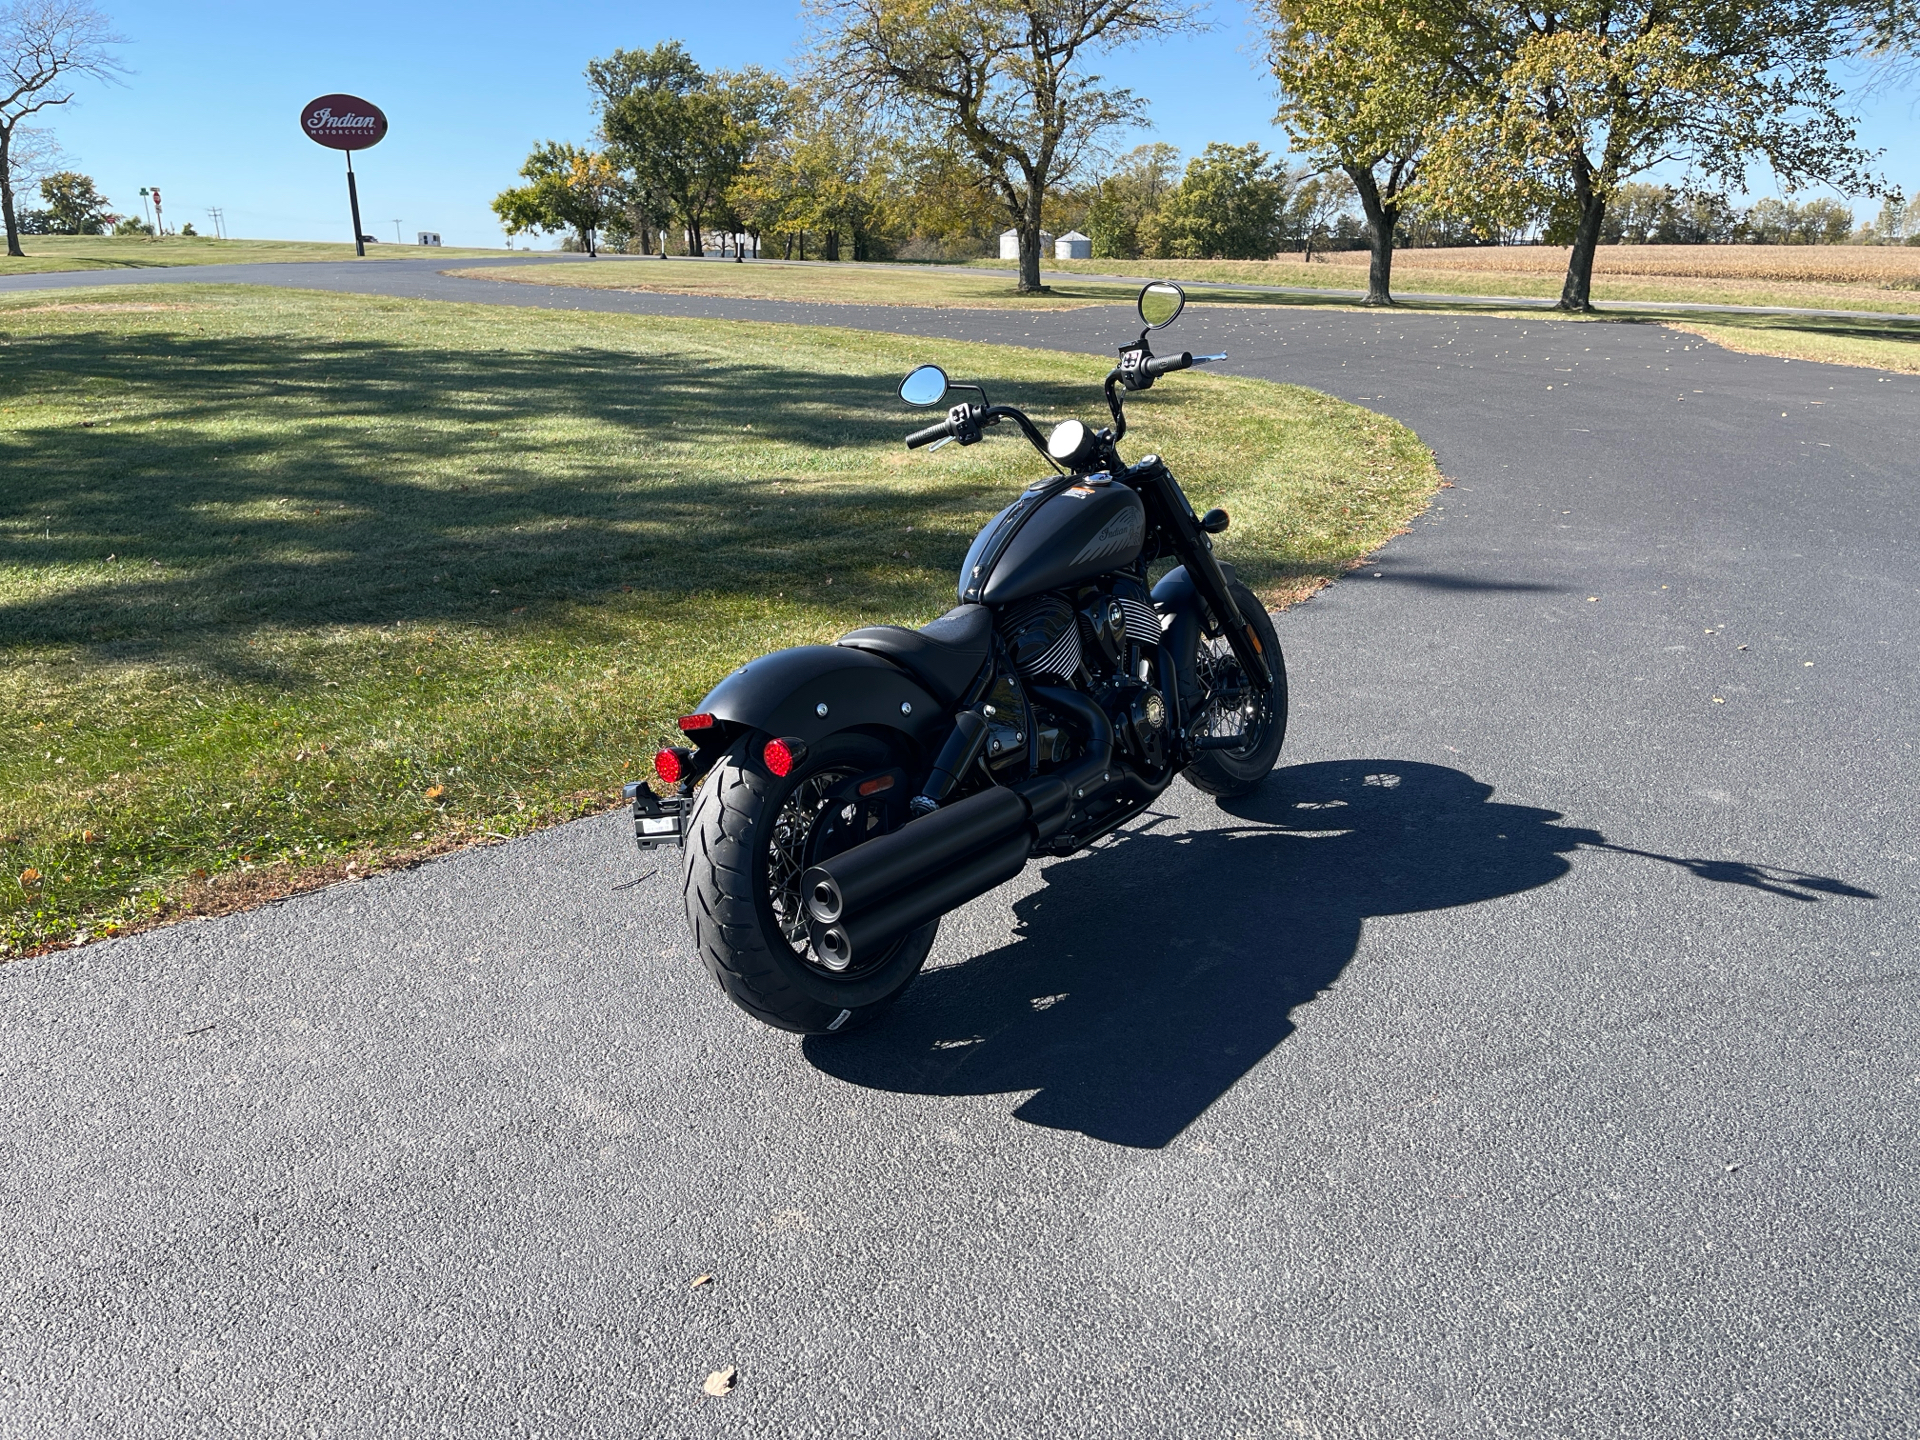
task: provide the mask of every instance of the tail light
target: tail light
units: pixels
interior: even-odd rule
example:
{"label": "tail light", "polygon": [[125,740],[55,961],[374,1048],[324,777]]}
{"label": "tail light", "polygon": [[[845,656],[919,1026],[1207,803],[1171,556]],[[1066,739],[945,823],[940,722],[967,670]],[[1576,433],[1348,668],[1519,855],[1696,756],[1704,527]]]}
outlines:
{"label": "tail light", "polygon": [[697,713],[680,717],[678,727],[684,732],[694,732],[713,728],[717,723],[715,717],[708,713]]}
{"label": "tail light", "polygon": [[656,774],[664,784],[678,784],[690,774],[691,751],[681,747],[662,748],[655,754],[653,763]]}
{"label": "tail light", "polygon": [[788,737],[770,740],[763,750],[763,760],[768,770],[777,777],[785,778],[797,767],[803,763],[806,757],[806,746],[800,739]]}

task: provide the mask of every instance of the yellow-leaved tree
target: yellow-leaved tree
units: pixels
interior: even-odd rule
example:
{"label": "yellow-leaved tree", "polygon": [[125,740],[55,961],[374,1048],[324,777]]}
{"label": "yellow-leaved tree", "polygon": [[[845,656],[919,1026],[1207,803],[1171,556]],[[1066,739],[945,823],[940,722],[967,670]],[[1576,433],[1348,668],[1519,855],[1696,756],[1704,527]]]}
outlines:
{"label": "yellow-leaved tree", "polygon": [[1454,28],[1457,66],[1475,82],[1462,91],[1447,122],[1433,131],[1422,167],[1422,203],[1481,222],[1514,223],[1545,217],[1548,240],[1572,245],[1560,306],[1577,312],[1591,309],[1591,269],[1609,205],[1622,185],[1657,166],[1683,167],[1691,189],[1743,188],[1749,165],[1764,162],[1789,189],[1822,182],[1855,194],[1881,194],[1885,184],[1868,170],[1876,157],[1859,146],[1831,67],[1854,42],[1848,10],[1817,0],[1542,0],[1538,3],[1461,0]]}
{"label": "yellow-leaved tree", "polygon": [[1140,121],[1145,101],[1084,71],[1087,58],[1104,50],[1196,27],[1196,7],[1173,0],[813,0],[816,25],[812,67],[817,83],[858,110],[876,108],[904,119],[914,140],[947,144],[993,190],[1019,238],[1019,290],[1039,293],[1042,219],[1049,189],[1073,176],[1092,155],[1101,136]]}
{"label": "yellow-leaved tree", "polygon": [[1455,114],[1482,77],[1459,5],[1397,0],[1256,0],[1267,23],[1270,64],[1280,90],[1279,123],[1314,169],[1342,171],[1352,182],[1364,212],[1371,253],[1367,305],[1391,305],[1391,268],[1399,219],[1418,196],[1424,158],[1433,135]]}

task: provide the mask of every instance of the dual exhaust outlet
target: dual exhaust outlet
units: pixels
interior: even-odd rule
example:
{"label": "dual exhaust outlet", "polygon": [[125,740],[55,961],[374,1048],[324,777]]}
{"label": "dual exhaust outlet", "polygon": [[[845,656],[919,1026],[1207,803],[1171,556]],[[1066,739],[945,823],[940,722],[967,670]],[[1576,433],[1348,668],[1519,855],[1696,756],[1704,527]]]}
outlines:
{"label": "dual exhaust outlet", "polygon": [[1043,776],[1016,787],[989,789],[910,821],[900,829],[861,844],[804,871],[801,884],[814,956],[828,969],[837,973],[874,959],[907,933],[1016,876],[1024,867],[1035,845],[1064,827],[1072,807],[1070,786],[1058,776]]}

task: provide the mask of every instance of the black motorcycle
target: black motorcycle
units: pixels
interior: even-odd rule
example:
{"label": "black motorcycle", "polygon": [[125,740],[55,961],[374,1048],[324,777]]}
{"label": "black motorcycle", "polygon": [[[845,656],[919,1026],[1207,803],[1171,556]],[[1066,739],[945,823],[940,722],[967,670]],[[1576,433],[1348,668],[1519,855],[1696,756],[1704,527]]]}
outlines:
{"label": "black motorcycle", "polygon": [[[727,676],[679,726],[690,744],[660,751],[654,765],[669,794],[629,785],[640,846],[682,845],[684,909],[700,956],[723,991],[752,1016],[799,1033],[846,1032],[876,1019],[923,967],[942,915],[1017,875],[1033,855],[1069,855],[1126,823],[1180,775],[1214,796],[1242,795],[1272,771],[1285,735],[1287,695],[1283,656],[1265,607],[1213,554],[1211,537],[1229,525],[1221,509],[1198,516],[1159,456],[1125,464],[1116,450],[1127,429],[1122,395],[1147,390],[1164,374],[1225,356],[1153,355],[1147,340],[1185,307],[1180,287],[1161,281],[1140,292],[1141,337],[1124,347],[1103,388],[1113,423],[1099,431],[1066,419],[1044,437],[1027,415],[927,365],[902,381],[900,398],[921,407],[970,391],[942,420],[907,437],[907,447],[978,444],[990,427],[1011,421],[1058,472],[1030,485],[980,532],[964,560],[956,608],[920,630],[885,625],[859,629],[829,646],[800,646],[756,659]],[[1149,588],[1150,566],[1165,559],[1176,564]]]}

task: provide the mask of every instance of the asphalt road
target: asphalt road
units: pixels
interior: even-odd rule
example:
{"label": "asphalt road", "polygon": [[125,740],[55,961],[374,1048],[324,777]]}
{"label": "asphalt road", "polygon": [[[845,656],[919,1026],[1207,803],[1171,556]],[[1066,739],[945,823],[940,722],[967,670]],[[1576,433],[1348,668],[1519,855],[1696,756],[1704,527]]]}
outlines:
{"label": "asphalt road", "polygon": [[[882,1029],[840,1044],[798,1043],[733,1013],[689,957],[670,885],[609,817],[255,912],[0,967],[1,1174],[0,1432],[12,1435],[1182,1436],[1881,1437],[1920,1434],[1919,1042],[1920,736],[1920,379],[1738,356],[1662,328],[1260,309],[1201,311],[1170,334],[1184,347],[1229,349],[1234,371],[1305,383],[1399,416],[1433,444],[1454,487],[1366,570],[1279,618],[1296,701],[1283,768],[1251,799],[1222,807],[1178,783],[1155,814],[1090,854],[1048,863],[948,920],[927,974]],[[513,303],[806,319],[1096,351],[1123,337],[1113,310],[1017,315],[611,296],[331,266],[275,266],[269,279]],[[1137,449],[1153,445],[1152,396],[1134,408]],[[738,1387],[711,1399],[702,1378],[731,1364]]]}

